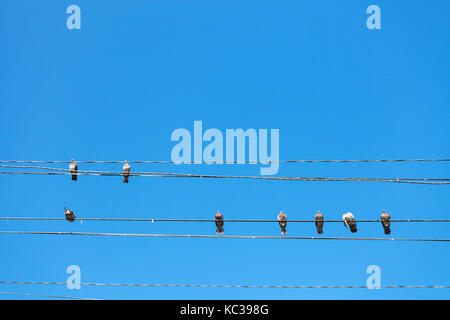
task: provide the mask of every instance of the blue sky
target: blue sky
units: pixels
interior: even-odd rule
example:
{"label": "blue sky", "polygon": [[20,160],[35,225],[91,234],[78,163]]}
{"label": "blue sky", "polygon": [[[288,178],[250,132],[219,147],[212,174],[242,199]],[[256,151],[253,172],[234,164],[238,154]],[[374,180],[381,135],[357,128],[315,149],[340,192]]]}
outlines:
{"label": "blue sky", "polygon": [[[448,1],[197,1],[27,1],[7,0],[0,2],[0,136],[0,158],[4,160],[170,160],[172,130],[179,128],[193,129],[193,120],[201,120],[205,129],[251,128],[280,129],[280,159],[354,159],[449,158],[449,134],[450,27]],[[444,243],[347,241],[120,238],[0,235],[0,280],[66,281],[68,265],[80,265],[83,282],[320,285],[366,285],[368,265],[381,266],[381,285],[450,285],[450,247]],[[71,207],[81,217],[160,218],[212,218],[218,208],[227,219],[274,219],[281,209],[292,219],[311,219],[319,208],[327,219],[338,219],[349,210],[359,219],[377,219],[384,208],[396,219],[447,219],[450,206],[447,186],[411,185],[365,182],[301,182],[159,178],[131,178],[128,186],[118,177],[82,177],[75,183],[67,176],[2,175],[0,184],[1,216],[63,217],[63,206]],[[80,290],[69,290],[62,286],[0,285],[0,290],[111,299],[449,299],[449,289],[235,289],[84,287]],[[447,163],[370,164],[282,164],[278,176],[448,178],[450,171]],[[0,221],[0,230],[108,232],[187,234],[215,234],[215,224],[201,223],[36,222]],[[210,174],[259,175],[258,165],[132,165],[134,171],[166,171]],[[392,237],[449,238],[449,224],[397,224],[392,225]],[[225,224],[225,235],[280,235],[277,224]],[[381,6],[382,30],[366,29],[366,9],[371,3]],[[81,30],[66,29],[66,8],[73,3],[81,6]],[[359,224],[358,237],[385,237],[379,224]],[[288,224],[288,235],[314,236],[314,224]],[[342,224],[325,224],[325,236],[351,236]],[[122,165],[80,165],[80,169],[120,170]]]}

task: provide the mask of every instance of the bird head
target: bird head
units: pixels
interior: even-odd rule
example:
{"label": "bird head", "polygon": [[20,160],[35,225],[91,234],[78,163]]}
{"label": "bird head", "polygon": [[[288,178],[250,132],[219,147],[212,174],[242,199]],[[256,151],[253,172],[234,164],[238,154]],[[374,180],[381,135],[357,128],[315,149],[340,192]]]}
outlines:
{"label": "bird head", "polygon": [[349,212],[348,212],[344,214],[343,217],[343,221],[345,226],[349,225],[348,224],[348,221],[346,220],[352,220],[352,214]]}

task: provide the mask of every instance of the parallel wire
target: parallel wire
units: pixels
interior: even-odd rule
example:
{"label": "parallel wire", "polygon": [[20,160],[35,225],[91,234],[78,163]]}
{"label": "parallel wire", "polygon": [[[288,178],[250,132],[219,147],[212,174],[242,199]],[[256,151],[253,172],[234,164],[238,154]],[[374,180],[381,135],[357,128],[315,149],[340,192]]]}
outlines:
{"label": "parallel wire", "polygon": [[54,295],[36,294],[32,293],[14,292],[0,292],[0,294],[20,295],[29,296],[45,297],[52,298],[65,299],[84,300],[100,300],[102,299],[84,298],[79,297],[63,296]]}
{"label": "parallel wire", "polygon": [[87,236],[112,236],[135,237],[147,237],[178,238],[211,238],[234,239],[272,239],[295,240],[356,240],[379,241],[407,241],[430,242],[450,242],[450,239],[430,239],[408,238],[365,238],[343,237],[318,237],[296,236],[238,236],[210,235],[197,235],[175,234],[139,234],[117,233],[99,233],[77,232],[52,232],[30,231],[0,231],[0,234],[9,234],[32,235],[64,235]]}
{"label": "parallel wire", "polygon": [[[80,221],[103,221],[126,222],[215,222],[215,219],[162,219],[140,218],[89,218],[77,217],[76,219]],[[0,217],[0,220],[15,220],[60,221],[67,221],[66,218],[57,218],[35,217]],[[442,222],[450,222],[450,219],[397,219],[399,220],[392,219],[391,222],[410,223]],[[246,219],[224,219],[224,222],[229,223],[278,223],[278,220],[268,220]],[[311,223],[316,222],[315,220],[286,220],[290,223]],[[383,222],[380,220],[356,220],[357,223],[369,223],[374,222],[378,223]],[[323,220],[324,223],[343,223],[343,220]]]}
{"label": "parallel wire", "polygon": [[[376,238],[306,237],[282,237],[260,236],[220,236],[198,235],[171,235],[149,234],[124,234],[102,233],[58,232],[34,232],[12,231],[0,231],[0,233],[33,234],[70,235],[115,236],[167,237],[221,238],[258,239],[303,239],[342,240],[380,240],[403,241],[442,241],[449,242],[450,239],[410,239]],[[431,181],[446,181],[450,179],[391,179],[369,178],[316,178],[294,177],[264,177],[230,176],[200,175],[165,173],[146,173],[133,173],[129,176],[160,176],[165,177],[174,176],[181,177],[242,178],[284,180],[319,181],[373,181],[407,183],[436,184],[450,184],[447,182],[420,182],[416,180]],[[203,287],[238,288],[369,288],[366,286],[290,286],[270,285],[266,286],[260,285],[199,285],[177,284],[116,284],[82,283],[82,285],[103,286],[140,286],[163,287]],[[413,162],[450,161],[450,159],[383,159],[381,160],[291,160],[269,161],[273,163],[318,163],[371,162]],[[123,219],[101,218],[79,218],[79,220],[106,221],[182,221],[214,222],[210,219]],[[70,163],[70,161],[35,161],[9,160],[0,163]],[[80,171],[76,174],[85,175],[124,175],[120,172],[98,172]],[[450,286],[382,286],[380,288],[450,288]],[[66,220],[63,218],[28,218],[0,217],[0,219],[13,220]],[[0,172],[4,174],[61,174],[70,175],[70,172],[59,173],[53,172]],[[61,282],[31,282],[9,281],[0,281],[0,283],[45,284],[66,284]],[[393,220],[391,222],[450,222],[450,220]],[[277,220],[225,220],[225,222],[277,222]],[[128,163],[157,163],[163,164],[175,163],[172,161],[128,161]],[[124,163],[124,161],[77,161],[77,163]],[[85,298],[42,295],[47,297],[77,299]],[[36,168],[36,169],[63,171],[69,170],[54,168]],[[291,220],[288,222],[314,222],[314,220]],[[242,162],[226,162],[231,163],[269,163],[267,162],[255,162],[246,161]],[[1,292],[3,294],[13,294],[38,295],[23,293]],[[361,220],[357,222],[380,222],[380,220]],[[329,220],[323,222],[343,222],[340,220]],[[206,164],[216,162],[201,162]]]}
{"label": "parallel wire", "polygon": [[[342,179],[346,180],[351,179],[355,179],[362,180],[360,179],[379,180],[412,181],[450,181],[450,179],[442,178],[331,178],[309,177],[266,177],[269,178],[278,178],[301,179]],[[262,177],[246,176],[223,176],[211,175],[189,174],[183,173],[161,172],[133,172],[128,175],[146,175],[169,176],[177,176],[210,177],[222,177],[245,178],[260,178]],[[0,165],[0,167],[9,168],[19,168],[48,170],[52,171],[67,172],[73,174],[70,169],[62,168],[47,167],[37,166],[28,166],[6,165]],[[113,171],[104,171],[82,170],[77,170],[75,174],[81,173],[113,175],[123,176],[125,174],[123,172]]]}
{"label": "parallel wire", "polygon": [[[81,286],[117,286],[140,287],[179,287],[212,288],[286,288],[309,289],[345,288],[346,289],[366,289],[370,287],[366,286],[343,286],[335,285],[331,286],[319,285],[228,285],[206,284],[155,284],[133,283],[80,283]],[[54,282],[32,281],[0,281],[0,284],[22,284],[45,285],[66,285],[66,282]],[[450,288],[450,285],[388,285],[386,286],[379,286],[379,288]]]}
{"label": "parallel wire", "polygon": [[[170,175],[179,176],[212,177],[240,177],[249,178],[249,176],[221,176],[211,175],[189,174],[184,173],[162,172],[131,172],[130,175],[136,174],[149,175]],[[446,178],[338,178],[341,179],[369,179],[390,180],[413,181],[450,181],[450,179]],[[28,166],[6,165],[0,165],[0,168],[17,168],[38,169],[54,171],[67,172],[73,174],[70,169],[64,168],[45,167],[39,166]],[[83,173],[106,174],[117,175],[122,176],[124,175],[123,171],[105,171],[83,170],[77,170],[76,173]],[[288,178],[313,179],[334,179],[332,178],[306,177],[285,177]]]}
{"label": "parallel wire", "polygon": [[[257,176],[233,176],[215,175],[193,174],[176,173],[154,172],[135,172],[128,174],[128,176],[151,177],[173,177],[196,178],[233,179],[246,179],[269,180],[292,181],[310,181],[308,182],[317,181],[336,181],[345,182],[354,181],[399,183],[418,184],[441,185],[450,184],[450,179],[431,179],[425,178],[417,179],[407,178],[409,179],[401,178],[334,178],[312,177],[279,177]],[[105,171],[84,171],[78,170],[76,175],[101,176],[124,176],[123,172]],[[72,175],[72,172],[36,172],[0,171],[0,174],[49,175]],[[56,171],[61,171],[66,169],[60,169]]]}
{"label": "parallel wire", "polygon": [[[450,161],[450,159],[376,159],[374,160],[289,160],[265,161],[229,161],[223,163],[228,164],[253,164],[278,163],[333,163],[372,162],[446,162]],[[64,161],[52,160],[48,161],[34,160],[0,160],[0,163],[69,163],[72,161]],[[157,160],[153,161],[127,161],[128,163],[145,164],[172,164],[179,163],[170,160],[162,161]],[[77,159],[76,163],[87,163],[96,164],[100,163],[105,164],[124,163],[126,161],[112,161],[90,160],[78,161]],[[187,164],[212,164],[217,162],[211,161],[203,161],[201,162],[191,162]]]}

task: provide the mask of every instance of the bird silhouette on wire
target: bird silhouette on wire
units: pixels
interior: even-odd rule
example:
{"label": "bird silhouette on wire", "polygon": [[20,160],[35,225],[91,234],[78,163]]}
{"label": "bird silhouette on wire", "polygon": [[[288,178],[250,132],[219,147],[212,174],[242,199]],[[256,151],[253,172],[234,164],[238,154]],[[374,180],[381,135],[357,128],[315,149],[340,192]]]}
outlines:
{"label": "bird silhouette on wire", "polygon": [[350,230],[352,233],[356,233],[357,232],[357,228],[355,219],[352,213],[348,212],[344,214],[343,217],[344,224],[346,227],[349,226]]}
{"label": "bird silhouette on wire", "polygon": [[216,234],[218,234],[219,235],[224,233],[224,223],[223,214],[218,211],[216,212],[214,219],[215,217],[216,230]]}

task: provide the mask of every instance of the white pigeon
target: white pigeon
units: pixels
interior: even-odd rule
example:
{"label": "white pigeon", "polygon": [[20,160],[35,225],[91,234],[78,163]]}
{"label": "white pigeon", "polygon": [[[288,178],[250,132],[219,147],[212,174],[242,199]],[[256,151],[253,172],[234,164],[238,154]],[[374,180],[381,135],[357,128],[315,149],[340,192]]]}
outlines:
{"label": "white pigeon", "polygon": [[355,219],[352,213],[348,212],[344,214],[343,217],[344,224],[346,227],[349,226],[351,232],[353,233],[357,232],[357,228]]}

